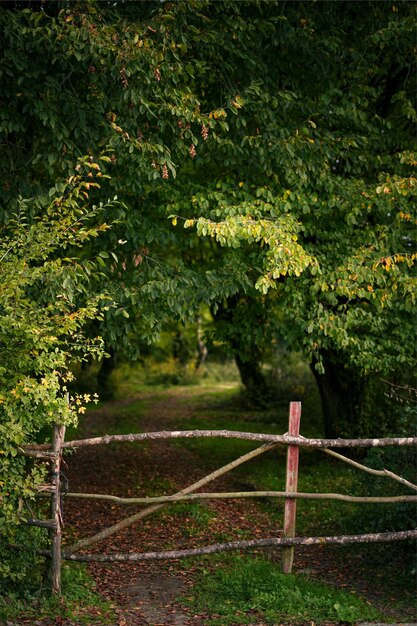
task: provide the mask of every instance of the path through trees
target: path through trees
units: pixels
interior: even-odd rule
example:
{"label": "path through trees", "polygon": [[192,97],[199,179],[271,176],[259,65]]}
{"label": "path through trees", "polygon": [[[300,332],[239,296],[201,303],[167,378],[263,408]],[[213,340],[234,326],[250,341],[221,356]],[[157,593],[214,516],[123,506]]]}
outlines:
{"label": "path through trees", "polygon": [[[128,496],[157,495],[178,490],[216,467],[216,460],[201,457],[193,450],[179,442],[163,440],[144,444],[99,446],[79,450],[67,458],[70,491],[84,491]],[[176,548],[199,547],[218,540],[234,540],[271,536],[277,533],[277,518],[269,514],[268,508],[255,501],[222,501],[188,505],[177,505],[122,531],[104,542],[101,548],[103,552],[135,552]],[[204,615],[194,615],[178,600],[191,594],[197,571],[211,566],[196,560],[188,561],[162,561],[127,564],[90,564],[89,569],[96,582],[98,590],[117,605],[121,623],[130,625],[163,624],[195,626],[204,623]],[[187,390],[176,388],[167,391],[146,395],[140,405],[135,399],[109,403],[87,415],[80,436],[94,436],[124,431],[124,422],[129,425],[128,430],[145,431],[180,428],[184,419],[196,419],[201,413],[201,406],[209,390]],[[343,560],[336,548],[296,550],[295,571],[303,571],[315,578],[332,582],[361,593],[378,606],[388,609],[390,601],[384,590],[384,580],[375,575],[370,586],[369,551],[376,548],[367,548],[365,558],[360,552],[343,550]],[[65,518],[69,526],[76,528],[77,535],[93,534],[105,526],[115,523],[126,515],[125,510],[107,503],[66,500]],[[214,490],[234,490],[247,487],[240,476],[231,474],[214,482]],[[280,550],[268,550],[268,555],[280,565]],[[275,502],[268,507],[278,507],[282,513],[283,502]]]}

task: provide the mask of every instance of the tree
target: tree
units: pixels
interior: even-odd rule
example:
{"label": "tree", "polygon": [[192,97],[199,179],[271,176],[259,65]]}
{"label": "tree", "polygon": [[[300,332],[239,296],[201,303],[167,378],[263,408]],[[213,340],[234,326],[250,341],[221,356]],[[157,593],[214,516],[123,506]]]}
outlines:
{"label": "tree", "polygon": [[[102,333],[109,347],[119,345],[126,336],[151,340],[169,316],[185,319],[196,315],[202,302],[215,306],[239,302],[239,316],[255,320],[241,328],[232,322],[229,337],[241,361],[257,319],[256,306],[268,309],[261,341],[277,332],[295,349],[302,349],[315,368],[326,409],[327,433],[340,434],[329,396],[348,379],[347,395],[358,396],[364,373],[391,373],[413,363],[412,328],[414,246],[413,201],[415,190],[413,143],[415,73],[411,64],[414,44],[414,6],[408,2],[388,3],[219,2],[199,1],[173,3],[45,3],[42,11],[22,10],[20,5],[0,13],[4,29],[1,86],[4,101],[1,130],[5,148],[0,166],[5,184],[5,210],[13,212],[17,191],[28,197],[69,173],[74,154],[96,153],[108,143],[113,149],[112,179],[101,188],[106,195],[118,194],[123,200],[115,226],[106,236],[106,287],[120,306],[106,312]],[[343,418],[350,423],[358,419],[356,408]],[[262,346],[255,338],[251,352],[261,351]],[[134,352],[135,342],[125,341],[125,348]]]}
{"label": "tree", "polygon": [[[415,301],[415,157],[413,151],[416,115],[413,103],[415,80],[412,51],[414,44],[414,9],[410,3],[384,4],[346,2],[317,5],[310,3],[287,3],[284,8],[270,2],[259,19],[258,4],[226,5],[235,15],[234,38],[218,73],[245,98],[235,99],[227,118],[230,125],[228,140],[216,146],[216,154],[196,168],[195,179],[200,181],[186,198],[187,184],[178,190],[178,200],[171,213],[195,218],[198,235],[216,240],[222,247],[221,262],[241,269],[240,290],[251,294],[248,320],[256,298],[261,309],[264,296],[274,302],[280,313],[268,321],[264,331],[271,333],[271,323],[296,350],[301,348],[313,364],[323,401],[327,434],[334,435],[369,427],[369,423],[359,425],[360,409],[369,391],[368,378],[383,374],[385,378],[400,376],[415,364],[415,330],[413,310]],[[232,323],[229,334],[231,344],[240,327]],[[249,78],[259,86],[245,91]],[[250,36],[244,25],[249,24],[257,36]],[[245,31],[245,47],[236,44]],[[216,27],[221,30],[219,15]]]}
{"label": "tree", "polygon": [[[137,356],[140,345],[155,339],[163,325],[171,317],[189,319],[195,317],[202,301],[210,303],[220,295],[236,292],[237,286],[226,270],[216,278],[217,288],[197,268],[190,269],[182,254],[187,250],[194,254],[196,241],[180,236],[167,220],[166,208],[154,200],[159,189],[170,187],[179,167],[186,169],[193,161],[198,143],[216,144],[227,131],[227,124],[220,114],[202,110],[199,91],[195,89],[196,79],[210,74],[210,64],[193,49],[202,37],[211,53],[217,46],[204,13],[206,2],[169,4],[151,3],[46,3],[40,9],[35,3],[11,3],[0,14],[4,31],[1,88],[4,95],[3,118],[0,129],[5,149],[0,164],[3,181],[4,220],[15,209],[17,194],[27,197],[40,194],[73,171],[74,156],[87,153],[94,155],[106,145],[112,148],[111,180],[102,184],[102,193],[124,198],[116,216],[112,208],[113,228],[99,244],[108,255],[102,284],[119,306],[108,310],[99,325],[91,323],[91,333],[103,335],[109,353],[122,349],[131,357]],[[104,373],[111,361],[103,361]],[[89,242],[90,250],[94,254],[94,243]]]}

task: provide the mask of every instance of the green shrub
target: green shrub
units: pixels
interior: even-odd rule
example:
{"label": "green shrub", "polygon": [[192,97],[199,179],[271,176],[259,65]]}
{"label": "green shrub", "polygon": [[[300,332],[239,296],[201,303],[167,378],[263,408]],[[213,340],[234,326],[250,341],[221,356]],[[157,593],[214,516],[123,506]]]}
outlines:
{"label": "green shrub", "polygon": [[[69,394],[68,385],[73,378],[72,365],[88,357],[103,356],[103,343],[100,337],[87,339],[85,329],[90,321],[100,319],[105,308],[104,295],[97,293],[95,280],[100,274],[97,258],[83,258],[78,248],[109,227],[103,221],[103,211],[112,205],[90,206],[86,189],[99,186],[93,179],[99,165],[90,158],[79,159],[76,169],[79,173],[64,183],[58,183],[50,190],[47,203],[41,198],[20,201],[18,213],[0,226],[0,274],[3,278],[0,293],[0,530],[1,544],[13,543],[17,536],[24,536],[36,545],[37,536],[16,528],[31,515],[37,486],[45,479],[47,467],[21,455],[22,447],[38,442],[40,432],[48,431],[54,422],[65,424],[75,423],[92,397],[88,395]],[[0,561],[0,578],[15,580],[26,576],[23,555]]]}
{"label": "green shrub", "polygon": [[[417,529],[417,504],[409,503],[383,504],[361,506],[352,519],[352,524],[358,532],[384,532]],[[413,447],[398,447],[372,448],[368,451],[364,460],[364,464],[376,469],[387,469],[404,478],[412,483],[417,485],[417,449]],[[358,491],[361,495],[378,496],[410,495],[410,488],[402,485],[398,482],[384,477],[373,477],[362,472],[358,478]],[[417,405],[407,401],[403,403],[394,405],[392,419],[396,426],[396,430],[388,434],[392,436],[417,436]],[[417,553],[415,541],[399,542],[396,548],[396,555],[402,555],[404,566],[404,572],[416,574],[417,570]],[[384,551],[385,558],[389,558],[388,553]]]}
{"label": "green shrub", "polygon": [[95,583],[88,574],[86,568],[78,564],[71,563],[63,566],[62,572],[63,596],[50,596],[47,589],[39,578],[35,575],[32,582],[28,580],[26,585],[17,585],[13,588],[3,588],[0,592],[0,623],[14,623],[15,618],[22,619],[24,623],[33,624],[37,620],[48,619],[48,623],[62,623],[67,620],[80,626],[92,626],[98,624],[114,625],[116,619],[112,606],[98,595],[95,590]]}

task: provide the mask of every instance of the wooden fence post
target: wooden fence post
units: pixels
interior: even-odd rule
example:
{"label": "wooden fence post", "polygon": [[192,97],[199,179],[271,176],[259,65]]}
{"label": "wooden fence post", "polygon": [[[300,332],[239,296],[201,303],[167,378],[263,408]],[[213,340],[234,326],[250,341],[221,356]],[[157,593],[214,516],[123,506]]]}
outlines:
{"label": "wooden fence post", "polygon": [[61,448],[64,441],[65,433],[65,426],[54,424],[53,429],[52,451],[56,454],[51,462],[52,481],[51,502],[51,518],[54,522],[54,528],[50,529],[51,551],[51,557],[49,575],[52,593],[61,594],[61,550],[62,528],[61,495],[61,483],[60,476],[62,455]]}
{"label": "wooden fence post", "polygon": [[[286,485],[285,489],[286,493],[297,493],[298,477],[299,447],[297,446],[288,445],[287,450],[286,479]],[[295,537],[296,518],[296,499],[285,499],[283,538],[291,538]],[[301,413],[301,402],[290,402],[289,417],[288,435],[298,437],[299,433]],[[294,556],[294,547],[283,547],[282,558],[282,569],[283,573],[291,573]]]}

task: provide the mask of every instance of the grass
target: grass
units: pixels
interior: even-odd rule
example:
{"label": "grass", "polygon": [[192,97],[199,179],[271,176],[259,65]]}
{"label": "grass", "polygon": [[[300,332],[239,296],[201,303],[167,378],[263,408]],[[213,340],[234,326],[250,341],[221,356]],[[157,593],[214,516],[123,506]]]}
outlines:
{"label": "grass", "polygon": [[[271,411],[247,411],[240,406],[238,391],[229,390],[215,394],[206,394],[201,389],[194,417],[178,420],[178,429],[226,429],[281,434],[287,430],[288,406],[280,406],[271,416]],[[303,449],[300,454],[299,491],[312,492],[332,492],[349,493],[354,489],[357,472],[345,464],[335,461],[319,451]],[[347,525],[354,507],[348,504],[332,501],[299,501],[297,505],[298,511],[298,532],[302,534],[314,533],[319,534],[330,531],[334,534],[346,531]],[[241,481],[258,490],[285,490],[285,468],[286,450],[283,446],[235,469],[234,474]],[[210,467],[219,467],[257,447],[253,442],[242,440],[205,438],[181,440],[174,442],[180,447],[186,447],[196,453],[204,460],[209,460]],[[310,413],[305,423],[311,436],[320,435],[320,425],[315,414]],[[267,504],[265,508],[275,517],[282,516],[282,500],[276,500]]]}
{"label": "grass", "polygon": [[[190,537],[198,535],[204,529],[206,529],[215,516],[214,514],[205,503],[195,502],[182,502],[156,512],[153,516],[154,519],[167,519],[168,523],[174,522],[182,527],[184,531],[184,535]],[[169,478],[161,477],[156,477],[151,480],[147,481],[146,485],[141,486],[142,493],[153,495],[171,494],[178,490],[178,486]]]}
{"label": "grass", "polygon": [[384,619],[384,615],[372,607],[364,600],[351,592],[338,589],[332,586],[314,581],[303,575],[285,575],[280,572],[277,564],[265,559],[249,556],[233,555],[216,559],[219,567],[200,570],[197,582],[192,591],[192,595],[181,600],[192,608],[193,612],[210,614],[211,618],[205,618],[204,624],[221,626],[253,623],[260,620],[269,624],[275,624],[282,621],[294,623],[305,621],[320,623],[329,621],[353,624],[359,621],[371,621]]}
{"label": "grass", "polygon": [[[185,537],[192,537],[199,536],[203,530],[206,530],[215,517],[215,513],[207,506],[203,503],[187,503],[183,502],[171,507],[168,514],[170,520],[174,519],[175,522],[182,527],[183,535]],[[161,517],[164,517],[165,511],[161,513]]]}
{"label": "grass", "polygon": [[113,386],[116,391],[116,398],[129,397],[139,394],[144,390],[164,391],[169,387],[176,387],[184,385],[189,387],[196,386],[200,387],[218,385],[236,387],[239,383],[239,375],[236,367],[233,362],[217,363],[207,362],[202,371],[196,372],[193,364],[182,365],[177,360],[170,358],[160,362],[151,357],[147,357],[143,363],[132,364],[122,363],[112,375],[111,380]]}
{"label": "grass", "polygon": [[94,590],[95,584],[89,575],[85,567],[78,564],[71,563],[63,566],[62,573],[62,582],[63,596],[51,596],[47,589],[40,587],[34,592],[27,590],[25,594],[11,593],[7,595],[0,595],[0,624],[7,623],[12,623],[11,620],[18,619],[25,623],[33,623],[37,620],[46,619],[54,620],[59,618],[63,621],[67,619],[75,621],[79,626],[107,625],[112,626],[116,620],[114,608],[110,603],[106,601]]}

